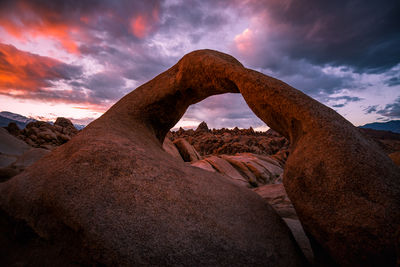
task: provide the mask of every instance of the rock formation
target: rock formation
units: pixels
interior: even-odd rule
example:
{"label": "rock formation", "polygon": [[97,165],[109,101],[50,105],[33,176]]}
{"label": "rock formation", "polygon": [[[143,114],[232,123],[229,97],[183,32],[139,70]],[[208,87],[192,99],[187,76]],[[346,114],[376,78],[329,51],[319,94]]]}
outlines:
{"label": "rock formation", "polygon": [[396,265],[396,233],[400,224],[400,173],[398,168],[375,144],[368,140],[351,124],[335,112],[288,85],[280,81],[244,67],[231,56],[211,50],[203,50],[189,53],[171,68],[126,96],[66,144],[53,150],[50,157],[45,157],[19,175],[0,185],[0,208],[7,218],[1,224],[12,229],[12,220],[23,221],[43,242],[48,241],[60,251],[67,251],[75,262],[129,265],[153,264],[166,265],[245,265],[289,266],[302,264],[302,258],[288,230],[277,215],[257,195],[245,188],[241,188],[220,175],[189,166],[169,156],[160,148],[166,134],[178,121],[189,106],[211,95],[226,93],[241,93],[252,111],[272,128],[290,140],[290,154],[285,166],[284,179],[285,188],[310,239],[317,263],[335,263],[343,265]]}
{"label": "rock formation", "polygon": [[172,156],[181,161],[183,161],[183,159],[179,151],[175,145],[170,139],[166,137],[164,140],[163,145],[163,150]]}
{"label": "rock formation", "polygon": [[215,172],[215,171],[233,179],[241,185],[248,187],[255,187],[267,184],[278,183],[282,183],[283,170],[279,162],[271,157],[246,153],[240,153],[233,155],[229,155],[209,156],[201,160],[190,163],[194,166],[210,171]]}
{"label": "rock formation", "polygon": [[78,131],[74,126],[71,121],[65,118],[59,117],[53,125],[47,122],[41,121],[36,121],[28,123],[24,129],[20,130],[15,123],[10,123],[6,128],[10,134],[15,136],[24,141],[31,146],[39,148],[52,149],[69,141],[72,137],[76,135]]}
{"label": "rock formation", "polygon": [[243,266],[254,265],[277,266],[300,266],[305,260],[290,231],[280,217],[254,192],[238,186],[221,175],[196,168],[169,155],[161,147],[166,134],[184,113],[188,106],[213,94],[239,91],[226,77],[226,70],[236,66],[242,68],[241,64],[229,56],[211,51],[191,53],[173,67],[124,97],[101,117],[92,123],[65,144],[54,149],[49,156],[43,158],[19,175],[0,185],[0,208],[1,246],[5,248],[1,261],[11,265],[17,263],[22,265],[34,262],[38,265],[60,264],[109,265],[172,265],[191,266],[206,265]]}
{"label": "rock formation", "polygon": [[206,123],[201,123],[195,131],[181,129],[175,132],[171,132],[170,138],[173,140],[183,138],[189,142],[202,156],[210,155],[231,154],[242,153],[246,152],[255,154],[266,155],[273,155],[277,153],[288,149],[289,143],[285,137],[271,131],[265,132],[256,132],[252,129],[240,129],[236,128],[231,130],[229,129],[215,129],[209,130]]}
{"label": "rock formation", "polygon": [[209,130],[208,126],[204,121],[200,123],[196,129],[196,132],[208,132]]}

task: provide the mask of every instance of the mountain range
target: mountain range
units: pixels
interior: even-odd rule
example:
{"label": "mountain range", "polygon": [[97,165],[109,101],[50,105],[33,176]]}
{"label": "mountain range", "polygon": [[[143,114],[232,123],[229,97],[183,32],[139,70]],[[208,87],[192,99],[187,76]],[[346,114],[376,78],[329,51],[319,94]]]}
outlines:
{"label": "mountain range", "polygon": [[[28,123],[36,121],[35,119],[26,117],[22,115],[6,111],[0,111],[0,127],[5,127],[11,122],[15,122],[18,126],[21,129],[25,128]],[[400,120],[392,120],[387,122],[377,122],[369,123],[358,127],[360,128],[364,128],[378,130],[390,131],[396,133],[400,133]],[[83,129],[87,125],[73,124],[79,130]],[[48,122],[52,124],[54,122]]]}
{"label": "mountain range", "polygon": [[[9,123],[12,122],[16,123],[19,128],[21,129],[25,128],[28,123],[37,121],[36,119],[30,118],[27,117],[22,115],[6,111],[1,111],[0,114],[0,127],[4,127],[8,126]],[[74,124],[75,128],[79,130],[83,129],[86,125]],[[49,121],[50,124],[53,124],[53,122]]]}
{"label": "mountain range", "polygon": [[366,124],[362,126],[359,127],[361,128],[367,128],[371,129],[380,130],[390,131],[396,133],[400,133],[400,120],[390,120],[392,121],[384,122],[377,122]]}

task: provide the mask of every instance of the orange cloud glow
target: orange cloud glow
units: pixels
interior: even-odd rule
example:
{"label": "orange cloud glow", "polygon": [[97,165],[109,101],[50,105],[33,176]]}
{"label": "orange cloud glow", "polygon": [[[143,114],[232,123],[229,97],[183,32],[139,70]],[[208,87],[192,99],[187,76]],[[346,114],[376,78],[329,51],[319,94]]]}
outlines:
{"label": "orange cloud glow", "polygon": [[253,37],[253,33],[250,29],[246,28],[241,34],[236,35],[234,39],[236,47],[240,52],[245,53],[250,51],[253,47],[252,40],[254,36]]}
{"label": "orange cloud glow", "polygon": [[5,93],[13,91],[24,90],[37,91],[39,88],[48,86],[48,80],[56,78],[61,78],[61,74],[53,70],[53,68],[62,63],[58,61],[47,57],[43,57],[26,52],[21,51],[10,45],[0,44],[0,92]]}
{"label": "orange cloud glow", "polygon": [[131,24],[132,30],[135,36],[139,38],[143,38],[147,35],[148,27],[148,23],[145,18],[141,15],[139,15],[134,20],[133,19]]}
{"label": "orange cloud glow", "polygon": [[154,25],[158,23],[159,21],[159,12],[158,8],[154,8],[151,14],[151,15],[144,14],[140,14],[135,17],[131,20],[131,28],[133,33],[137,38],[141,39],[147,36],[154,30]]}
{"label": "orange cloud glow", "polygon": [[22,15],[17,17],[5,14],[0,17],[0,26],[11,35],[21,40],[25,40],[30,37],[36,38],[43,37],[53,39],[60,43],[61,45],[68,53],[79,54],[78,44],[74,37],[81,36],[84,34],[77,25],[70,25],[58,19],[59,14],[50,10],[40,10],[40,12],[30,5],[24,2],[19,2],[18,7]]}

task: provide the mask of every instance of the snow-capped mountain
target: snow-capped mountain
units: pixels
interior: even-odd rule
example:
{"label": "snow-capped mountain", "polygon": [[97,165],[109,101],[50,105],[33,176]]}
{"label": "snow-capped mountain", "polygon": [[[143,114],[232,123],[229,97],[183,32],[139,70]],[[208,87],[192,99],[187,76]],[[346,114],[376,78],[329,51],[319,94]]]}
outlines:
{"label": "snow-capped mountain", "polygon": [[[15,122],[20,129],[21,129],[25,128],[28,123],[33,122],[38,120],[31,118],[22,115],[6,111],[1,111],[0,114],[0,127],[6,127],[11,122]],[[86,125],[76,124],[73,125],[79,130],[83,129]],[[54,123],[49,121],[50,124]]]}
{"label": "snow-capped mountain", "polygon": [[6,111],[1,111],[0,114],[0,116],[6,118],[16,121],[26,124],[30,123],[28,122],[32,122],[36,121],[35,119],[26,117],[22,115]]}

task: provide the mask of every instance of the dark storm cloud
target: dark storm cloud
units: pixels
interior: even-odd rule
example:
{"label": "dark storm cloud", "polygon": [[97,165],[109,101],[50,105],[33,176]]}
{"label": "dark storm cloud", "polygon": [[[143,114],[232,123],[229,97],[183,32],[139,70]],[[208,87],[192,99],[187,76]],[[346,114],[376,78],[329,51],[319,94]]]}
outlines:
{"label": "dark storm cloud", "polygon": [[125,39],[130,42],[140,42],[155,31],[159,22],[160,14],[160,1],[113,1],[99,0],[79,1],[63,0],[59,1],[41,0],[25,0],[7,1],[0,2],[0,26],[4,28],[7,32],[20,39],[27,32],[37,36],[49,37],[58,40],[62,47],[71,53],[80,53],[79,45],[83,42],[95,43],[111,41],[116,38]]}
{"label": "dark storm cloud", "polygon": [[[352,96],[340,96],[336,97],[326,96],[323,98],[323,102],[326,102],[328,105],[333,107],[334,108],[341,108],[345,106],[351,102],[358,102],[364,99],[361,98]],[[332,103],[334,104],[329,104]]]}
{"label": "dark storm cloud", "polygon": [[377,111],[378,105],[372,105],[374,106],[369,106],[363,110],[367,113],[366,114],[376,113],[375,112]]}
{"label": "dark storm cloud", "polygon": [[[305,59],[314,64],[322,65],[326,64],[338,66],[344,65],[349,66],[360,72],[382,72],[391,68],[400,62],[400,2],[396,0],[389,0],[384,2],[375,0],[326,1],[312,0],[280,1],[268,0],[270,1],[248,1],[247,4],[253,14],[257,15],[265,11],[269,14],[264,17],[271,23],[265,27],[269,32],[269,41],[266,47],[270,48],[269,44],[274,45],[273,49],[277,49],[281,55],[286,55],[292,59]],[[239,1],[237,5],[241,5]]]}
{"label": "dark storm cloud", "polygon": [[400,85],[400,77],[393,77],[385,81],[385,84],[389,86],[395,86]]}
{"label": "dark storm cloud", "polygon": [[345,106],[347,104],[336,104],[331,107],[337,108],[340,108]]}
{"label": "dark storm cloud", "polygon": [[124,79],[120,77],[117,73],[109,72],[100,72],[102,73],[97,73],[91,76],[88,81],[85,87],[92,91],[91,97],[96,98],[102,100],[104,99],[109,100],[117,100],[123,96],[123,91],[126,83]]}
{"label": "dark storm cloud", "polygon": [[392,103],[387,105],[382,109],[377,111],[377,113],[383,116],[388,117],[393,119],[396,118],[400,118],[400,97],[399,97]]}
{"label": "dark storm cloud", "polygon": [[280,65],[276,67],[275,71],[267,70],[263,71],[267,74],[271,71],[272,76],[276,77],[283,80],[287,83],[296,88],[314,97],[318,97],[322,93],[323,95],[332,94],[345,88],[348,88],[352,86],[353,79],[350,75],[340,76],[330,73],[324,72],[322,68],[311,64],[303,60],[297,61],[291,61],[286,58],[286,59],[280,61]]}
{"label": "dark storm cloud", "polygon": [[337,97],[330,97],[330,100],[336,101],[339,100],[343,100],[347,102],[358,102],[364,99],[361,99],[363,98],[348,96],[341,96]]}
{"label": "dark storm cloud", "polygon": [[208,31],[217,31],[228,22],[226,16],[220,11],[222,7],[218,7],[211,1],[196,1],[191,0],[187,1],[182,1],[166,6],[163,12],[164,21],[160,27],[160,31],[165,34],[172,33],[181,32],[189,37],[193,43],[198,43]]}
{"label": "dark storm cloud", "polygon": [[114,41],[115,47],[112,47],[108,45],[88,45],[82,46],[83,51],[104,65],[108,70],[112,70],[115,74],[130,80],[134,80],[139,83],[138,85],[147,81],[174,64],[174,60],[169,58],[155,49],[149,48],[145,46],[132,44],[128,47],[119,40]]}

